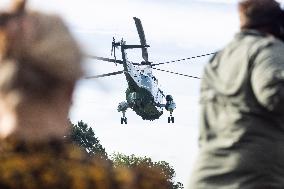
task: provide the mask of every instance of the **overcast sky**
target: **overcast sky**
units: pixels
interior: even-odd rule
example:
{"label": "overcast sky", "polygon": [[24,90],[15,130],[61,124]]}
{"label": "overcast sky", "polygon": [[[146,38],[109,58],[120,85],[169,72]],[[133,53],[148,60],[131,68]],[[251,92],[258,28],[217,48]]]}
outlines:
{"label": "overcast sky", "polygon": [[[236,14],[236,7],[230,4],[201,3],[185,1],[118,1],[122,4],[110,2],[98,3],[87,8],[85,20],[81,20],[83,15],[79,16],[71,22],[73,29],[83,42],[87,52],[96,54],[100,56],[110,57],[111,41],[114,35],[118,41],[123,37],[129,44],[139,44],[139,39],[132,16],[136,16],[142,20],[147,40],[150,46],[149,51],[150,60],[154,62],[161,62],[183,58],[216,51],[223,47],[234,35],[238,28],[238,22]],[[194,160],[197,153],[198,123],[198,98],[200,81],[165,73],[154,72],[166,94],[172,94],[177,104],[177,109],[174,113],[176,120],[175,125],[168,125],[167,120],[168,115],[167,111],[160,119],[153,122],[144,121],[132,111],[127,112],[129,125],[121,126],[119,122],[121,114],[116,111],[118,103],[125,100],[126,81],[123,75],[106,78],[98,80],[99,84],[107,88],[105,91],[96,81],[82,81],[76,96],[76,101],[71,115],[74,120],[82,119],[93,125],[96,132],[108,152],[118,151],[124,153],[150,156],[155,160],[165,160],[173,165],[177,173],[177,180],[181,181],[186,185],[188,181]],[[201,76],[204,65],[210,57],[188,62],[163,66],[160,68],[192,75]],[[88,74],[101,74],[123,69],[113,64],[88,60]],[[141,51],[129,51],[129,58],[133,61],[141,61]]]}
{"label": "overcast sky", "polygon": [[[148,44],[150,45],[149,52],[150,61],[161,62],[194,56],[201,54],[215,52],[220,49],[233,38],[234,34],[238,31],[238,20],[236,8],[236,0],[118,0],[50,0],[46,1],[38,0],[29,0],[29,7],[62,15],[80,42],[86,53],[110,58],[111,43],[113,35],[119,41],[122,37],[130,44],[139,44],[139,39],[132,17],[136,16],[142,20]],[[151,122],[143,120],[131,111],[126,112],[129,123],[126,127],[120,125],[121,114],[116,111],[118,103],[125,100],[125,92],[127,85],[124,75],[89,81],[83,80],[78,83],[78,87],[74,96],[74,104],[70,116],[73,121],[83,120],[92,126],[108,153],[117,152],[150,156],[155,160],[165,160],[173,165],[177,173],[177,179],[187,185],[197,152],[198,124],[198,101],[200,81],[183,77],[155,71],[154,75],[158,78],[164,92],[173,96],[177,104],[177,109],[174,113],[176,120],[175,125],[168,125],[167,120],[168,115],[167,111],[159,120]],[[191,61],[163,66],[160,68],[192,75],[201,76],[203,67],[207,62],[209,57]],[[86,71],[87,75],[99,74],[122,70],[122,68],[111,63],[100,62],[86,59]],[[131,61],[141,61],[141,52],[137,50],[129,52]],[[0,0],[0,7],[10,0]]]}
{"label": "overcast sky", "polygon": [[[130,44],[139,44],[139,40],[135,25],[132,17],[136,16],[142,20],[147,40],[150,46],[149,51],[150,60],[154,62],[161,62],[214,52],[223,47],[234,35],[238,30],[238,21],[236,13],[236,6],[232,3],[212,1],[190,1],[186,0],[170,1],[160,0],[156,1],[144,0],[105,0],[101,1],[85,0],[51,0],[47,1],[31,0],[30,6],[50,12],[56,12],[63,16],[87,53],[101,56],[110,57],[111,43],[113,35],[119,41],[122,37]],[[168,114],[167,112],[158,120],[152,122],[144,121],[132,111],[127,112],[129,124],[125,126],[120,125],[121,114],[116,111],[118,103],[125,100],[125,92],[127,84],[123,75],[96,80],[87,81],[83,80],[78,84],[78,88],[74,98],[74,104],[70,116],[73,121],[83,120],[93,127],[97,135],[109,153],[116,152],[149,156],[156,160],[164,160],[169,162],[175,169],[177,173],[177,179],[187,185],[194,160],[197,153],[198,123],[198,98],[200,81],[160,72],[154,72],[166,94],[172,94],[177,104],[177,109],[174,113],[176,120],[175,125],[168,125],[167,120]],[[192,75],[201,76],[204,64],[208,61],[209,57],[187,62],[163,66],[160,68]],[[123,69],[111,63],[98,62],[86,59],[87,75],[106,73]],[[129,58],[133,61],[141,61],[141,54],[139,50],[129,51]]]}

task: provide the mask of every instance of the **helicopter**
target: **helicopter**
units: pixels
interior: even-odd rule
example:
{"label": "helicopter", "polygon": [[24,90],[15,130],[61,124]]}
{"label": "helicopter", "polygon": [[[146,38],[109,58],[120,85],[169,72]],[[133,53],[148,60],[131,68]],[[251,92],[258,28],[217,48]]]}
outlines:
{"label": "helicopter", "polygon": [[[164,108],[169,112],[168,123],[175,123],[175,117],[173,116],[173,112],[176,108],[176,104],[174,100],[172,95],[165,95],[163,91],[160,89],[159,84],[157,78],[153,74],[153,69],[175,74],[189,77],[199,79],[201,78],[196,77],[155,68],[153,67],[164,63],[152,64],[154,63],[149,61],[147,48],[151,47],[147,43],[143,27],[140,19],[136,17],[133,17],[137,30],[140,40],[140,45],[128,45],[124,39],[118,42],[113,38],[112,44],[111,55],[113,55],[114,59],[95,56],[87,55],[90,58],[102,61],[111,62],[122,65],[124,70],[100,75],[86,77],[86,79],[93,79],[107,77],[115,75],[124,74],[126,78],[128,84],[128,88],[126,90],[126,100],[118,104],[117,110],[122,113],[121,124],[127,124],[128,122],[126,115],[126,110],[131,109],[139,116],[144,120],[148,120],[152,121],[160,118],[163,113]],[[133,49],[141,49],[143,61],[140,63],[135,63],[128,60],[126,51]],[[116,51],[119,47],[120,48],[122,60],[117,60]],[[197,58],[214,54],[215,53],[211,53],[195,57],[187,58],[188,59]]]}
{"label": "helicopter", "polygon": [[[140,40],[140,45],[127,45],[123,38],[120,42],[116,42],[114,37],[112,44],[112,54],[114,55],[114,59],[99,57],[91,57],[97,60],[112,62],[123,65],[124,70],[120,71],[111,73],[88,77],[85,78],[89,79],[100,78],[114,75],[123,74],[125,75],[128,85],[126,92],[126,101],[120,102],[117,108],[118,112],[122,112],[121,124],[127,124],[128,122],[126,115],[126,111],[130,108],[139,116],[144,120],[148,120],[152,121],[160,118],[163,113],[164,108],[171,113],[168,119],[168,123],[174,123],[175,121],[173,114],[174,109],[176,109],[176,104],[170,94],[165,96],[163,92],[159,87],[158,81],[152,72],[151,62],[148,59],[148,52],[147,48],[150,47],[146,41],[144,30],[140,19],[135,17],[132,19],[134,19]],[[131,62],[127,58],[127,54],[126,50],[130,49],[141,49],[143,61],[139,64]],[[116,49],[120,46],[122,60],[116,60]],[[165,99],[167,103],[163,103]]]}

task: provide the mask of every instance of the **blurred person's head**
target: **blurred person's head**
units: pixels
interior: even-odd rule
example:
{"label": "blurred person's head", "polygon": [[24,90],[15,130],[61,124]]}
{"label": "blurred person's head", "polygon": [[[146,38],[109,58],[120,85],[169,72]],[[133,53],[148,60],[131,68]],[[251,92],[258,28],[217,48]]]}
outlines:
{"label": "blurred person's head", "polygon": [[26,1],[22,0],[14,0],[9,9],[0,10],[0,136],[4,137],[11,133],[15,133],[20,136],[33,135],[40,138],[43,135],[54,137],[62,135],[67,131],[67,119],[74,87],[76,82],[80,77],[82,73],[81,66],[82,54],[76,42],[62,20],[58,16],[52,15],[48,15],[37,12],[27,11],[25,8]]}
{"label": "blurred person's head", "polygon": [[283,15],[284,15],[279,3],[277,1],[273,0],[241,0],[238,6],[240,18],[240,24],[241,30],[252,29],[261,31],[265,33],[271,34],[278,37],[281,35],[281,28],[283,24]]}

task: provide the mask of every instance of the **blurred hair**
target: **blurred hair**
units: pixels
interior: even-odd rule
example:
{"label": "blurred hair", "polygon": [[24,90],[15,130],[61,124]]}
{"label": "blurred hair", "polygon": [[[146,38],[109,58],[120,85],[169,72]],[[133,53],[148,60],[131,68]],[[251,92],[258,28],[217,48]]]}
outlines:
{"label": "blurred hair", "polygon": [[257,29],[265,27],[268,28],[274,33],[280,32],[280,28],[279,25],[281,24],[283,15],[283,11],[282,11],[279,3],[274,0],[241,0],[238,6],[241,19],[241,29]]}
{"label": "blurred hair", "polygon": [[14,0],[11,6],[8,10],[4,10],[2,11],[1,9],[0,16],[0,26],[1,26],[5,25],[8,20],[14,17],[20,16],[20,15],[24,14],[25,10],[26,2],[26,0]]}
{"label": "blurred hair", "polygon": [[[11,11],[0,13],[0,93],[5,96],[11,92],[15,92],[22,97],[30,97],[40,99],[45,99],[53,94],[55,90],[61,89],[68,85],[73,84],[79,79],[82,74],[81,62],[82,60],[82,54],[77,43],[64,23],[59,16],[42,14],[43,13],[25,11],[25,7],[26,1],[22,0],[17,0],[13,5]],[[11,31],[9,30],[10,24],[14,24]]]}

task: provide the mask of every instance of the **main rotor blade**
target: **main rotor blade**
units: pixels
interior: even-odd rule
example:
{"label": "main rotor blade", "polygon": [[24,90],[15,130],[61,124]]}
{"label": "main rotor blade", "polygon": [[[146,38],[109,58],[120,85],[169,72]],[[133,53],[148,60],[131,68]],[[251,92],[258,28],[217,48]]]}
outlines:
{"label": "main rotor blade", "polygon": [[166,62],[159,63],[153,64],[151,64],[152,67],[161,65],[166,64],[176,63],[178,62],[185,61],[193,59],[195,59],[208,56],[214,55],[218,52],[213,52],[215,53],[210,53],[197,56],[190,57],[176,60],[174,60]]}
{"label": "main rotor blade", "polygon": [[100,57],[90,55],[86,55],[86,57],[93,59],[104,61],[109,62],[113,62],[119,64],[123,64],[123,61],[119,60],[112,59],[108,58]]}
{"label": "main rotor blade", "polygon": [[117,71],[119,72],[114,72],[100,75],[92,76],[85,77],[85,79],[95,79],[105,77],[116,75],[118,75],[124,73],[124,71]]}
{"label": "main rotor blade", "polygon": [[199,77],[193,76],[185,74],[181,74],[181,73],[174,72],[167,70],[160,69],[156,68],[153,67],[152,69],[160,71],[169,73],[181,76],[192,78],[197,79],[202,79]]}
{"label": "main rotor blade", "polygon": [[[140,40],[142,46],[146,46],[147,44],[145,35],[143,27],[140,19],[135,17],[132,19],[134,19],[136,26],[139,36]],[[142,56],[145,61],[148,62],[148,52],[146,47],[145,47],[143,48],[142,49]]]}
{"label": "main rotor blade", "polygon": [[[118,60],[107,58],[94,56],[90,55],[86,55],[87,59],[88,58],[104,61],[109,62],[113,62],[119,64],[123,64],[123,61],[122,60]],[[139,66],[142,64],[138,63],[130,62],[134,65]]]}

